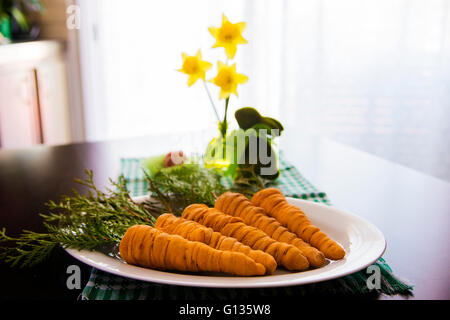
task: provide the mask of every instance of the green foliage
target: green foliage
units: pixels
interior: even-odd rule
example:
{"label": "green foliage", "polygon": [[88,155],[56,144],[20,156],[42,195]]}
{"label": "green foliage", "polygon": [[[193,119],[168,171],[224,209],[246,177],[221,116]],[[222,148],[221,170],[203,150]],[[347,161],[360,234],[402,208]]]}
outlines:
{"label": "green foliage", "polygon": [[131,200],[124,176],[120,176],[117,182],[110,179],[110,187],[102,192],[94,183],[92,171],[86,170],[87,177],[85,180],[75,179],[78,184],[87,187],[87,194],[83,195],[74,189],[72,196],[63,196],[59,202],[50,201],[46,203],[49,213],[40,215],[43,219],[43,224],[47,230],[45,234],[25,230],[18,238],[8,236],[5,229],[0,230],[0,259],[12,266],[31,267],[45,260],[56,246],[60,245],[64,248],[94,250],[118,244],[126,231],[132,225],[141,224],[154,225],[157,216],[164,212],[172,212],[180,215],[184,207],[192,203],[204,203],[208,205],[214,205],[215,194],[219,195],[226,190],[220,183],[220,175],[213,170],[202,168],[198,165],[188,164],[161,169],[153,178],[147,175],[152,198],[145,202],[139,204]]}
{"label": "green foliage", "polygon": [[235,117],[238,123],[240,128],[246,130],[252,128],[256,129],[258,126],[262,128],[270,130],[275,129],[279,130],[279,136],[284,129],[281,123],[277,120],[273,118],[261,116],[257,110],[249,107],[245,107],[240,109],[235,112]]}
{"label": "green foliage", "polygon": [[24,231],[19,238],[10,237],[6,235],[6,230],[3,228],[0,232],[0,243],[12,242],[16,246],[12,247],[0,247],[0,259],[14,267],[15,266],[33,266],[39,263],[48,257],[57,243],[51,234],[44,234],[28,231]]}
{"label": "green foliage", "polygon": [[221,185],[220,180],[221,176],[219,172],[213,169],[204,168],[197,164],[185,164],[161,169],[152,177],[146,171],[146,177],[152,197],[147,203],[153,213],[157,212],[159,214],[169,212],[180,216],[185,207],[193,203],[203,203],[209,206],[213,206],[215,201],[215,197],[225,192],[225,188]]}
{"label": "green foliage", "polygon": [[118,243],[127,229],[131,226],[137,224],[154,224],[155,218],[143,206],[132,201],[126,188],[125,179],[121,176],[117,182],[109,180],[113,189],[108,189],[104,192],[98,189],[94,184],[92,171],[86,170],[87,179],[83,180],[75,179],[78,183],[88,188],[88,195],[82,195],[74,190],[72,196],[65,196],[57,203],[50,201],[46,204],[49,210],[49,214],[40,214],[48,233],[38,233],[26,230],[17,238],[7,236],[4,228],[0,233],[0,243],[4,244],[0,249],[0,259],[13,266],[28,267],[34,266],[47,258],[55,246],[59,245],[66,248],[93,250],[103,246],[113,245]]}
{"label": "green foliage", "polygon": [[[278,178],[279,174],[277,153],[274,148],[274,139],[279,136],[284,129],[280,122],[275,119],[261,116],[258,111],[253,108],[245,107],[236,111],[235,116],[240,128],[229,133],[226,138],[226,157],[231,163],[225,173],[225,175],[233,179],[233,190],[250,196],[252,194],[265,187]],[[260,157],[260,149],[265,144],[266,155],[270,158],[269,162],[265,163]],[[249,157],[250,145],[255,146],[254,152],[256,152],[255,158]],[[271,167],[275,168],[275,172],[268,174],[263,174],[263,170]]]}
{"label": "green foliage", "polygon": [[0,0],[0,18],[5,15],[7,15],[14,18],[22,31],[27,31],[29,28],[29,23],[27,15],[30,12],[40,12],[43,10],[43,6],[39,0]]}

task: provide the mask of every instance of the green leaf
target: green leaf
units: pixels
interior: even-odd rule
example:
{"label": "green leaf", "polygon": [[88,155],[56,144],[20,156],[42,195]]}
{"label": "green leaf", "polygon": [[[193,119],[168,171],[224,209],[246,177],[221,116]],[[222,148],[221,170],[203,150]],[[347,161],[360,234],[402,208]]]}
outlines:
{"label": "green leaf", "polygon": [[[284,129],[284,128],[281,123],[277,120],[273,118],[267,117],[263,117],[263,123],[267,125],[269,128],[273,129],[277,129],[279,130],[278,135],[272,134],[275,136],[279,136]],[[275,133],[275,131],[272,131],[272,133]]]}
{"label": "green leaf", "polygon": [[262,122],[262,117],[259,113],[258,111],[253,108],[247,107],[239,109],[235,112],[235,117],[239,125],[242,129],[246,130],[252,127],[256,124]]}
{"label": "green leaf", "polygon": [[275,129],[279,130],[279,136],[284,129],[281,123],[277,120],[273,118],[261,116],[259,112],[255,109],[250,107],[243,107],[245,108],[238,109],[235,113],[235,117],[240,127],[245,130],[249,129],[258,125],[263,125],[268,129]]}
{"label": "green leaf", "polygon": [[12,7],[11,10],[11,14],[14,18],[18,24],[22,31],[27,31],[29,30],[29,26],[28,21],[26,17],[23,12],[16,7]]}

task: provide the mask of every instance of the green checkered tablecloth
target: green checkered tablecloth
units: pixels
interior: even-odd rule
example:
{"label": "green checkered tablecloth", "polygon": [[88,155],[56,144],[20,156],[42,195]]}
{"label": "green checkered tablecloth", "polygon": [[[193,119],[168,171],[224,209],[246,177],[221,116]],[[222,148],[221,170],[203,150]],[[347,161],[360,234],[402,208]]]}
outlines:
{"label": "green checkered tablecloth", "polygon": [[[281,156],[279,158],[280,175],[276,182],[276,187],[282,191],[285,196],[304,199],[331,205],[325,193],[319,190],[300,174],[298,170]],[[144,172],[142,169],[144,158],[126,158],[121,160],[120,172],[123,174],[127,181],[127,188],[129,189],[132,196],[137,196],[147,194],[147,190],[148,186],[144,176]],[[226,187],[231,186],[232,182],[230,179],[223,179],[222,184]]]}
{"label": "green checkered tablecloth", "polygon": [[[381,288],[369,290],[366,281],[371,274],[365,270],[340,278],[313,284],[274,288],[242,289],[200,288],[164,285],[134,280],[113,275],[93,268],[88,282],[81,294],[81,299],[92,300],[205,300],[246,299],[265,297],[270,298],[308,297],[321,296],[334,296],[339,297],[346,296],[367,297],[374,298],[382,294],[412,296],[412,287],[396,277],[384,259],[380,258],[375,264],[381,270]],[[286,161],[280,155],[280,174],[275,186],[288,196],[331,205],[326,193],[317,189],[292,165]],[[147,186],[142,169],[142,163],[144,159],[138,158],[121,159],[121,172],[127,180],[127,186],[132,197],[147,194]],[[224,185],[229,185],[231,180],[223,180]]]}

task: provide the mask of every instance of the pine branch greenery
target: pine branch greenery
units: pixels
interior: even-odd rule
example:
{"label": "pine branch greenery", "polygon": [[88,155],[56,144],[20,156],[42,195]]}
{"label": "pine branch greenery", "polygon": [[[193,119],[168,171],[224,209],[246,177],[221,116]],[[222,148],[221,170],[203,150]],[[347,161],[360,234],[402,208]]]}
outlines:
{"label": "pine branch greenery", "polygon": [[251,165],[246,165],[236,166],[235,172],[235,176],[233,180],[232,191],[241,193],[250,198],[252,197],[254,193],[269,186],[274,181],[267,179],[263,178],[262,176],[256,173],[255,169],[255,165],[249,164]]}
{"label": "pine branch greenery", "polygon": [[79,184],[87,188],[87,194],[83,195],[74,189],[72,196],[62,196],[59,202],[50,201],[46,203],[49,213],[41,214],[47,233],[38,233],[26,230],[17,238],[8,236],[5,229],[0,229],[0,259],[12,266],[31,267],[45,260],[57,245],[65,248],[93,250],[110,247],[118,244],[126,231],[132,225],[141,224],[154,225],[157,217],[162,213],[169,212],[179,215],[187,205],[194,203],[204,203],[210,206],[214,205],[216,195],[222,194],[226,190],[220,183],[220,175],[213,170],[204,168],[194,164],[187,164],[163,169],[152,178],[146,173],[151,198],[141,203],[137,203],[132,200],[129,193],[126,180],[123,176],[119,177],[117,182],[109,179],[110,187],[103,192],[95,185],[92,171],[84,170],[87,176],[86,180],[74,179]]}
{"label": "pine branch greenery", "polygon": [[205,168],[197,164],[184,164],[162,169],[152,177],[148,172],[144,171],[146,180],[148,183],[148,188],[152,197],[145,203],[152,212],[160,214],[165,212],[169,212],[179,216],[185,207],[193,203],[202,203],[213,207],[215,202],[215,197],[225,192],[225,188],[220,182],[221,174],[214,169]]}
{"label": "pine branch greenery", "polygon": [[0,259],[11,265],[12,267],[20,265],[21,266],[33,266],[39,263],[48,257],[57,243],[51,236],[50,234],[45,234],[28,231],[24,231],[19,238],[13,238],[6,235],[6,230],[3,228],[0,232],[0,242],[14,242],[16,247],[2,247],[0,253]]}
{"label": "pine branch greenery", "polygon": [[104,192],[98,189],[94,183],[92,171],[86,170],[87,178],[83,180],[75,179],[78,184],[88,187],[88,195],[82,195],[73,189],[73,196],[63,196],[59,202],[50,201],[46,203],[50,213],[40,215],[43,219],[43,223],[48,233],[38,233],[26,230],[17,238],[7,236],[5,228],[0,231],[0,259],[13,266],[26,267],[31,267],[45,260],[57,245],[67,248],[94,250],[100,247],[118,243],[127,229],[131,226],[137,224],[145,224],[154,225],[155,219],[151,213],[141,204],[134,203],[127,192],[125,179],[121,176],[117,182],[110,180],[111,187]]}

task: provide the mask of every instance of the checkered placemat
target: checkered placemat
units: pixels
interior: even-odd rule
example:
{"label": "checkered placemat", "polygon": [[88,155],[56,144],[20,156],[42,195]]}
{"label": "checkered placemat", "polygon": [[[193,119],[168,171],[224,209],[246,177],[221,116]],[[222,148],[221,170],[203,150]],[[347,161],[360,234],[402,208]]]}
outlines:
{"label": "checkered placemat", "polygon": [[[299,172],[296,168],[280,156],[279,161],[280,175],[276,182],[276,186],[286,196],[319,202],[331,205],[324,191],[320,191],[304,177]],[[144,158],[123,158],[121,161],[120,173],[123,174],[127,181],[127,187],[132,196],[140,196],[148,193],[147,191],[148,185],[142,168],[143,166]],[[232,182],[230,178],[224,178],[222,184],[226,187],[232,186]]]}
{"label": "checkered placemat", "polygon": [[[364,270],[342,278],[306,285],[277,288],[236,289],[198,288],[164,285],[134,280],[109,274],[93,268],[88,282],[81,295],[81,299],[96,300],[133,300],[137,299],[158,300],[204,300],[257,298],[262,296],[278,298],[294,296],[299,297],[305,297],[329,295],[343,296],[350,295],[374,297],[380,294],[394,295],[398,294],[407,296],[412,295],[412,287],[402,281],[393,275],[392,270],[381,257],[375,265],[381,269],[381,288],[371,290],[367,288],[366,280],[371,275]],[[317,189],[292,165],[280,156],[279,162],[280,170],[280,175],[276,182],[276,186],[287,196],[323,203],[331,205],[326,193]],[[137,196],[147,194],[147,185],[141,168],[144,158],[127,158],[121,160],[121,172],[127,180],[127,186],[132,196]],[[231,180],[223,181],[224,185],[231,184]]]}

